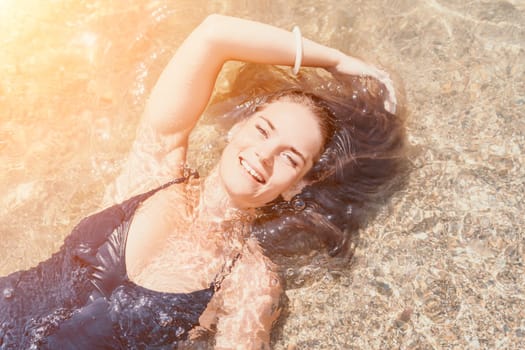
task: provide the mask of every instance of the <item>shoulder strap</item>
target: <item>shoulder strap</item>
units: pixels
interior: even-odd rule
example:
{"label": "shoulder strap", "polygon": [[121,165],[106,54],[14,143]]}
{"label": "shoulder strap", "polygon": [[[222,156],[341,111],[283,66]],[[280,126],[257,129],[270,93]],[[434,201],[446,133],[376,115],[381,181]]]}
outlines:
{"label": "shoulder strap", "polygon": [[219,290],[223,281],[224,281],[225,277],[230,274],[236,262],[240,259],[241,255],[241,253],[237,253],[233,258],[227,261],[226,261],[221,270],[215,277],[213,282],[211,283],[211,287],[213,288],[215,292]]}
{"label": "shoulder strap", "polygon": [[131,217],[132,216],[140,204],[153,195],[157,192],[170,186],[174,184],[179,184],[184,182],[188,180],[190,176],[185,176],[173,180],[166,183],[156,188],[141,194],[136,195],[129,199],[121,203],[120,206],[126,213],[131,213]]}

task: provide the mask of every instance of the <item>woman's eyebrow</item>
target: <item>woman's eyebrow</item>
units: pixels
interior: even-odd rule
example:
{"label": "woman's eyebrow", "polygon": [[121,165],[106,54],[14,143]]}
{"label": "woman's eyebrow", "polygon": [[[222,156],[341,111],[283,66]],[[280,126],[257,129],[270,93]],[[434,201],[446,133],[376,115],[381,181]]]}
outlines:
{"label": "woman's eyebrow", "polygon": [[292,152],[302,159],[303,163],[306,164],[306,159],[303,154],[293,147],[290,148],[291,152]]}

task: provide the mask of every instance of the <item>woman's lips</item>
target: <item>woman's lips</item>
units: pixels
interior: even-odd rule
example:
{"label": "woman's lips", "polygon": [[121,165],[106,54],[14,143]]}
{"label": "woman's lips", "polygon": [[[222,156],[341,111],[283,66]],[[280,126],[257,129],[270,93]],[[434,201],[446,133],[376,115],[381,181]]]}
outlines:
{"label": "woman's lips", "polygon": [[247,161],[242,158],[238,158],[240,159],[240,163],[243,168],[258,182],[262,184],[263,184],[267,181],[265,181],[263,176],[252,167]]}

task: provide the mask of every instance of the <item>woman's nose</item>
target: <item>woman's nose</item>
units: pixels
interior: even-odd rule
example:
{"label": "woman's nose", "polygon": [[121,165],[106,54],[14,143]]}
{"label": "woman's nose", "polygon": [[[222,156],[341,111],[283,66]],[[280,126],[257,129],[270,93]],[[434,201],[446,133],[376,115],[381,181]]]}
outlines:
{"label": "woman's nose", "polygon": [[256,154],[259,159],[264,166],[271,166],[273,163],[273,161],[275,153],[275,146],[270,143],[266,142],[259,145],[256,150]]}

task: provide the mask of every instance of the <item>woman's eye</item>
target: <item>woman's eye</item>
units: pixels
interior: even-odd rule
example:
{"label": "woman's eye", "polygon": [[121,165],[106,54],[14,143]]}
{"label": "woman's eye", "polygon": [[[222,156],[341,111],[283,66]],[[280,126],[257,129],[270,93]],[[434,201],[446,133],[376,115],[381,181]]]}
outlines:
{"label": "woman's eye", "polygon": [[298,163],[294,160],[294,158],[287,153],[285,153],[282,155],[286,158],[290,165],[292,165],[294,168],[297,167]]}
{"label": "woman's eye", "polygon": [[256,128],[260,134],[266,138],[268,137],[268,133],[265,129],[258,125],[256,125]]}

